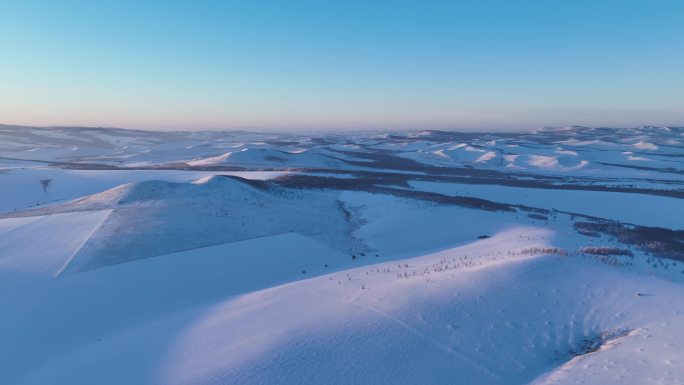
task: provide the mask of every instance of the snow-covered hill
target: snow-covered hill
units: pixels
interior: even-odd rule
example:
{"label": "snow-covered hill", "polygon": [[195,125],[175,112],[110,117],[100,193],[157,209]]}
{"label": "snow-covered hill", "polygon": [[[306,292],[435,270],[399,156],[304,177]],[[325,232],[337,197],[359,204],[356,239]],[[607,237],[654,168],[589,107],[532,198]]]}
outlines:
{"label": "snow-covered hill", "polygon": [[202,168],[230,167],[255,169],[272,168],[299,168],[348,169],[365,159],[354,152],[380,153],[400,159],[385,158],[383,163],[376,161],[373,167],[400,168],[402,158],[412,160],[428,169],[436,167],[458,167],[566,175],[572,174],[597,177],[638,175],[669,179],[684,172],[682,157],[684,153],[684,127],[645,127],[629,129],[567,127],[558,129],[546,128],[524,133],[469,134],[434,131],[384,134],[275,134],[236,132],[153,132],[95,128],[43,128],[0,125],[0,157],[17,159],[97,165],[140,167],[179,166]]}
{"label": "snow-covered hill", "polygon": [[684,129],[656,127],[629,129],[574,127],[541,129],[523,133],[466,133],[426,131],[404,133],[278,134],[235,132],[153,132],[92,128],[45,128],[0,126],[0,379],[1,384],[562,384],[591,383],[612,384],[683,383],[684,317]]}
{"label": "snow-covered hill", "polygon": [[[3,353],[3,372],[7,379],[25,384],[62,383],[78,384],[101,383],[201,384],[380,383],[443,384],[457,382],[477,384],[571,383],[579,378],[601,378],[610,383],[644,383],[650,380],[674,383],[684,375],[678,357],[683,341],[678,329],[681,324],[682,286],[578,256],[554,255],[555,233],[543,228],[516,227],[482,241],[415,258],[363,266],[242,295],[234,295],[276,281],[279,268],[293,268],[304,257],[330,261],[343,257],[328,249],[320,249],[303,239],[276,237],[238,243],[222,250],[204,250],[97,269],[0,295],[0,304],[5,308],[22,307],[1,320],[3,339],[17,348]],[[243,257],[264,258],[261,262],[240,263]],[[89,309],[88,313],[66,312],[61,309]]]}

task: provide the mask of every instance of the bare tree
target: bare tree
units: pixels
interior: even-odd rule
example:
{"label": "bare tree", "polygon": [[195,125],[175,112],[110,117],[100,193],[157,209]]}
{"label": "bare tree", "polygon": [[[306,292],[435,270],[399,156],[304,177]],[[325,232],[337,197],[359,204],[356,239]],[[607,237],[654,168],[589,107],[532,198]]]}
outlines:
{"label": "bare tree", "polygon": [[47,188],[48,188],[51,182],[51,179],[41,179],[40,182],[42,188],[43,188],[46,199],[48,198],[47,192]]}

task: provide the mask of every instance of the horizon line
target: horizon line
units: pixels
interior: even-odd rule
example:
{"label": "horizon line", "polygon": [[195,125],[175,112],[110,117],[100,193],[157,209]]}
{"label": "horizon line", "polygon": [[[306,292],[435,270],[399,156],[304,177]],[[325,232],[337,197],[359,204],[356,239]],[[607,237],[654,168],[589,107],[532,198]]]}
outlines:
{"label": "horizon line", "polygon": [[43,129],[90,129],[136,131],[145,132],[165,132],[172,133],[195,132],[238,132],[271,134],[286,133],[311,133],[328,134],[354,132],[384,133],[401,132],[423,132],[427,131],[442,132],[485,133],[521,133],[544,129],[550,130],[557,129],[585,128],[594,129],[600,129],[605,128],[610,129],[623,130],[645,128],[677,128],[684,127],[684,125],[652,125],[618,126],[595,126],[575,124],[571,125],[555,125],[540,126],[521,129],[513,128],[508,129],[496,128],[490,130],[478,128],[469,129],[459,128],[427,128],[423,127],[407,128],[349,128],[345,129],[307,128],[273,128],[253,127],[219,128],[177,129],[164,129],[136,128],[117,126],[93,125],[33,125],[0,123],[0,127]]}

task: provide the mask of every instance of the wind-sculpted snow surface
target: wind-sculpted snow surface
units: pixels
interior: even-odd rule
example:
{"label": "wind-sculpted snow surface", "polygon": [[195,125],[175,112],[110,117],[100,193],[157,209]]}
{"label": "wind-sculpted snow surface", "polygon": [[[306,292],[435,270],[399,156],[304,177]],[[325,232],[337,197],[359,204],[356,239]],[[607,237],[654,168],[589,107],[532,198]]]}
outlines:
{"label": "wind-sculpted snow surface", "polygon": [[311,134],[228,132],[153,132],[98,128],[0,126],[0,384],[505,384],[684,384],[684,313],[684,129],[675,127],[607,128],[547,128],[521,133],[466,133],[435,131],[380,133]]}

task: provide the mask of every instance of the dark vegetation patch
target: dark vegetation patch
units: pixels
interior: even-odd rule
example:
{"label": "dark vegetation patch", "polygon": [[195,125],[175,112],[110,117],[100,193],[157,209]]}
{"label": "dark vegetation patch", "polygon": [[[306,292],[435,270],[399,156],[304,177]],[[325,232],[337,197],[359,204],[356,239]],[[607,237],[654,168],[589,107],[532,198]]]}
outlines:
{"label": "dark vegetation patch", "polygon": [[341,178],[311,175],[299,173],[287,174],[273,180],[283,187],[292,188],[305,189],[318,188],[365,191],[371,186],[380,185],[400,186],[406,188],[410,187],[408,180],[406,175],[398,174],[382,174],[371,173],[360,175],[355,178]]}
{"label": "dark vegetation patch", "polygon": [[52,167],[57,167],[66,169],[83,170],[118,170],[122,168],[107,164],[83,163],[56,162],[49,162],[48,165]]}
{"label": "dark vegetation patch", "polygon": [[287,161],[287,160],[276,156],[270,155],[268,155],[264,157],[264,160],[274,162],[282,163]]}
{"label": "dark vegetation patch", "polygon": [[577,223],[576,222],[573,226],[578,233],[583,235],[597,238],[601,236],[600,232],[594,230],[590,227],[582,225],[577,225]]}
{"label": "dark vegetation patch", "polygon": [[659,168],[643,166],[622,164],[613,163],[605,162],[597,162],[600,164],[608,166],[624,168],[640,170],[663,173],[678,174],[684,174],[684,170],[677,169],[670,167]]}
{"label": "dark vegetation patch", "polygon": [[[511,187],[581,191],[619,192],[635,193],[684,199],[684,190],[676,189],[653,189],[636,187],[633,180],[617,179],[600,179],[576,176],[530,175],[530,174],[463,167],[449,167],[431,166],[416,162],[409,159],[408,161],[418,163],[405,171],[416,171],[412,174],[384,171],[375,171],[305,168],[300,168],[296,170],[305,173],[309,172],[350,174],[360,178],[371,176],[376,177],[381,175],[385,178],[392,178],[397,180],[482,185],[495,185]],[[394,169],[380,163],[358,162],[357,167],[371,168]],[[670,180],[650,179],[639,180],[656,183],[680,185]],[[346,160],[338,159],[345,162],[350,163]],[[403,170],[397,166],[396,170]],[[611,183],[607,185],[601,183]]]}
{"label": "dark vegetation patch", "polygon": [[630,329],[619,329],[603,332],[596,332],[587,334],[583,338],[576,342],[572,343],[566,351],[556,351],[556,357],[558,361],[568,361],[572,358],[592,353],[598,351],[603,346],[609,342],[625,336],[630,333]]}
{"label": "dark vegetation patch", "polygon": [[605,246],[597,247],[592,247],[589,246],[580,248],[580,252],[587,254],[596,255],[607,256],[611,255],[622,256],[633,256],[633,253],[629,249],[614,247]]}
{"label": "dark vegetation patch", "polygon": [[427,201],[444,204],[448,204],[477,209],[492,211],[505,211],[512,212],[516,209],[509,205],[488,200],[478,198],[459,196],[451,196],[435,193],[383,187],[377,187],[370,191],[389,194],[396,196]]}
{"label": "dark vegetation patch", "polygon": [[535,247],[527,248],[520,251],[520,255],[545,255],[543,254],[549,255],[566,256],[571,255],[571,252],[566,249],[555,247],[547,247],[543,248]]}
{"label": "dark vegetation patch", "polygon": [[523,211],[538,214],[542,216],[546,216],[551,213],[551,211],[547,209],[533,207],[522,205],[517,206]]}
{"label": "dark vegetation patch", "polygon": [[652,253],[661,257],[677,260],[684,261],[684,231],[652,227],[627,225],[611,222],[596,223],[582,222],[576,222],[573,227],[581,234],[592,236],[597,236],[601,234],[609,235],[621,243],[633,245],[642,250],[648,253]]}
{"label": "dark vegetation patch", "polygon": [[547,221],[548,219],[548,217],[544,215],[534,213],[526,215],[529,216],[527,217],[534,219]]}
{"label": "dark vegetation patch", "polygon": [[436,193],[390,187],[394,185],[408,186],[406,178],[397,178],[395,174],[388,175],[370,175],[359,178],[341,178],[314,176],[303,174],[289,174],[276,179],[275,183],[283,187],[299,189],[310,189],[314,188],[344,190],[386,194],[400,197],[460,206],[491,211],[515,211],[513,207],[509,205],[478,198],[459,196],[450,196]]}
{"label": "dark vegetation patch", "polygon": [[248,185],[257,189],[264,191],[271,189],[273,185],[269,182],[265,180],[252,179],[248,179],[237,176],[229,175],[221,175],[217,177],[219,177],[231,179]]}

